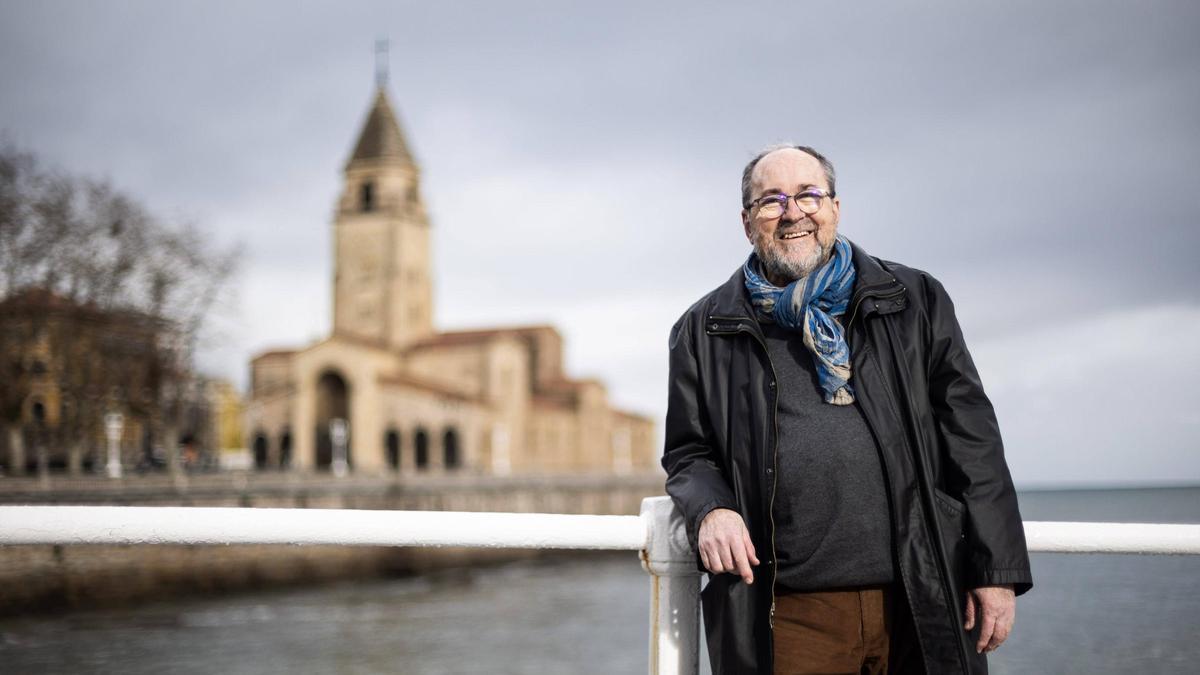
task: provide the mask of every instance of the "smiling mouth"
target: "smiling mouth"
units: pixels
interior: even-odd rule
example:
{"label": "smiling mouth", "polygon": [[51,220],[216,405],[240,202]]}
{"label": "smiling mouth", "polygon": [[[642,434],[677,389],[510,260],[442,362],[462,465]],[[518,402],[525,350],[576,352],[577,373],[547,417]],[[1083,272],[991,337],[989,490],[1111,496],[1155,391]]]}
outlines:
{"label": "smiling mouth", "polygon": [[814,233],[811,231],[795,231],[791,232],[785,233],[780,236],[780,239],[785,240],[790,240],[797,239],[812,235]]}

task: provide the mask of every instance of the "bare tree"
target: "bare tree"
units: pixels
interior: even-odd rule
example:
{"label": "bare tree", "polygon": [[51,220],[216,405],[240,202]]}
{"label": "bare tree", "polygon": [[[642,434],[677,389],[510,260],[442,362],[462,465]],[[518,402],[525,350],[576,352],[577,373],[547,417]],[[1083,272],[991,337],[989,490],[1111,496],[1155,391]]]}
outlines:
{"label": "bare tree", "polygon": [[[20,459],[13,448],[33,441],[40,468],[49,442],[65,449],[74,467],[90,442],[99,437],[100,421],[108,409],[122,409],[148,425],[170,454],[176,450],[180,421],[195,392],[194,347],[214,304],[234,274],[240,255],[235,248],[221,249],[206,241],[195,228],[167,224],[105,182],[42,170],[31,155],[0,146],[0,422],[5,428],[13,464]],[[34,434],[17,432],[32,397],[40,388],[54,394],[52,429],[36,429]]]}

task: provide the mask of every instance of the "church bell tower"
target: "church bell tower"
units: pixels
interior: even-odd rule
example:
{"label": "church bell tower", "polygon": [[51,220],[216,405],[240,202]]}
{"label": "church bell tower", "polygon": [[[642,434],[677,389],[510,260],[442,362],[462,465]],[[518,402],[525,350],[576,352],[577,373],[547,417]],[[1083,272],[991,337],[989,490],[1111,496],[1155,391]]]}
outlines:
{"label": "church bell tower", "polygon": [[334,226],[334,335],[368,340],[398,350],[432,333],[432,301],[429,221],[419,192],[419,170],[411,156],[386,92],[385,81],[381,81],[364,125],[344,172],[344,185],[336,210]]}

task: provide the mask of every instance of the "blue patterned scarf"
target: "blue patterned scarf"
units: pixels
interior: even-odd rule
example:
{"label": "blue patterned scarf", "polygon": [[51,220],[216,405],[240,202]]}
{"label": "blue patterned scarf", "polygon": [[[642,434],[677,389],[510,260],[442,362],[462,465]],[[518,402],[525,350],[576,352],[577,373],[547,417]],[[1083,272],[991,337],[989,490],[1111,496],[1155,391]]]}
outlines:
{"label": "blue patterned scarf", "polygon": [[819,381],[827,402],[836,405],[848,405],[854,403],[854,393],[849,381],[851,374],[849,349],[842,325],[833,318],[846,313],[856,275],[848,240],[838,235],[830,259],[803,279],[796,280],[783,288],[772,285],[760,271],[760,263],[756,254],[752,252],[744,266],[745,283],[755,307],[774,322],[788,329],[802,331],[804,345],[814,354]]}

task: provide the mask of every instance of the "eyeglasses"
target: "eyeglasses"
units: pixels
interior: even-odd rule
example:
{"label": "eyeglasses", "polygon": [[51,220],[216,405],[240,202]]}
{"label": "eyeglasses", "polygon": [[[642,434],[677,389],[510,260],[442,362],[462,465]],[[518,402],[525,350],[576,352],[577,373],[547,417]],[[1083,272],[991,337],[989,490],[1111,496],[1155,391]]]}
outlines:
{"label": "eyeglasses", "polygon": [[818,188],[808,188],[794,195],[772,194],[764,196],[747,204],[744,208],[751,210],[757,207],[759,216],[769,219],[779,218],[785,213],[789,200],[794,200],[801,212],[807,215],[812,215],[820,210],[823,198],[833,198],[835,193]]}

